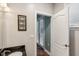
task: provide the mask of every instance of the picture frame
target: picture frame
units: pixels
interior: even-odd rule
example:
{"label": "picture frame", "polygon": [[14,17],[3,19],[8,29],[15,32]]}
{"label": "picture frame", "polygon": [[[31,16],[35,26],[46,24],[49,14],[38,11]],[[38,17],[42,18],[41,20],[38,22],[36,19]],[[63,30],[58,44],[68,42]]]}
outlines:
{"label": "picture frame", "polygon": [[18,31],[26,31],[27,30],[26,23],[26,16],[24,15],[18,15]]}

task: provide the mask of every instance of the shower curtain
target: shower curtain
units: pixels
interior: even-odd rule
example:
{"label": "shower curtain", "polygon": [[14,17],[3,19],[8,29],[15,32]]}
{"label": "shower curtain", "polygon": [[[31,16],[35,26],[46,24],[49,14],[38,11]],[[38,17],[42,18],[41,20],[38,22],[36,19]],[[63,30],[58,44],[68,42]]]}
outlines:
{"label": "shower curtain", "polygon": [[44,46],[45,40],[45,23],[43,17],[40,19],[40,43],[43,47]]}
{"label": "shower curtain", "polygon": [[38,33],[38,37],[37,44],[38,42],[41,46],[49,51],[50,51],[50,18],[52,17],[40,15],[37,15],[37,25]]}

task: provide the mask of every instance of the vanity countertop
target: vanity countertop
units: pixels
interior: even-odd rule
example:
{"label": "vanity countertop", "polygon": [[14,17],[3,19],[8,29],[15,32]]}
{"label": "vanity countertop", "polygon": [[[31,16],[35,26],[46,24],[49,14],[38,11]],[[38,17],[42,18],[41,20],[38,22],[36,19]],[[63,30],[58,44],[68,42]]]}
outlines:
{"label": "vanity countertop", "polygon": [[[18,46],[5,48],[1,51],[0,56],[2,56],[2,53],[6,51],[9,51],[5,53],[5,56],[7,56],[12,53],[15,52],[22,52],[22,56],[26,56],[26,54],[25,45],[20,45],[22,46]],[[0,48],[0,50],[1,50],[1,49]]]}

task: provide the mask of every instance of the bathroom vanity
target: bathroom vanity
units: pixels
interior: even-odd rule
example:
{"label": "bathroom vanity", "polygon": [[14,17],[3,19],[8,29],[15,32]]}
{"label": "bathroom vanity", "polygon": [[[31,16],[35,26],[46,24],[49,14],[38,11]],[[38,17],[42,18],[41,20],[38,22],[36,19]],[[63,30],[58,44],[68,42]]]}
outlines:
{"label": "bathroom vanity", "polygon": [[23,45],[21,46],[9,47],[8,48],[0,49],[0,56],[26,56],[25,45]]}

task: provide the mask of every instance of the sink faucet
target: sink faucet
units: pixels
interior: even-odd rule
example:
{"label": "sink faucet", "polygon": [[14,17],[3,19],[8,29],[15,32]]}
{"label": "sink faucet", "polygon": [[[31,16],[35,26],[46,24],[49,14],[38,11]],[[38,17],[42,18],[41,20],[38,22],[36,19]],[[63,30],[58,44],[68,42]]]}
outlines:
{"label": "sink faucet", "polygon": [[1,48],[0,53],[1,56],[2,54],[2,53],[4,49],[5,48]]}
{"label": "sink faucet", "polygon": [[8,50],[4,50],[2,54],[4,56],[6,56],[6,53],[10,53],[12,51]]}
{"label": "sink faucet", "polygon": [[6,56],[6,53],[10,53],[12,51],[8,50],[4,50],[4,49],[3,47],[0,51],[0,55],[2,56]]}
{"label": "sink faucet", "polygon": [[3,48],[1,48],[0,53],[5,49]]}

